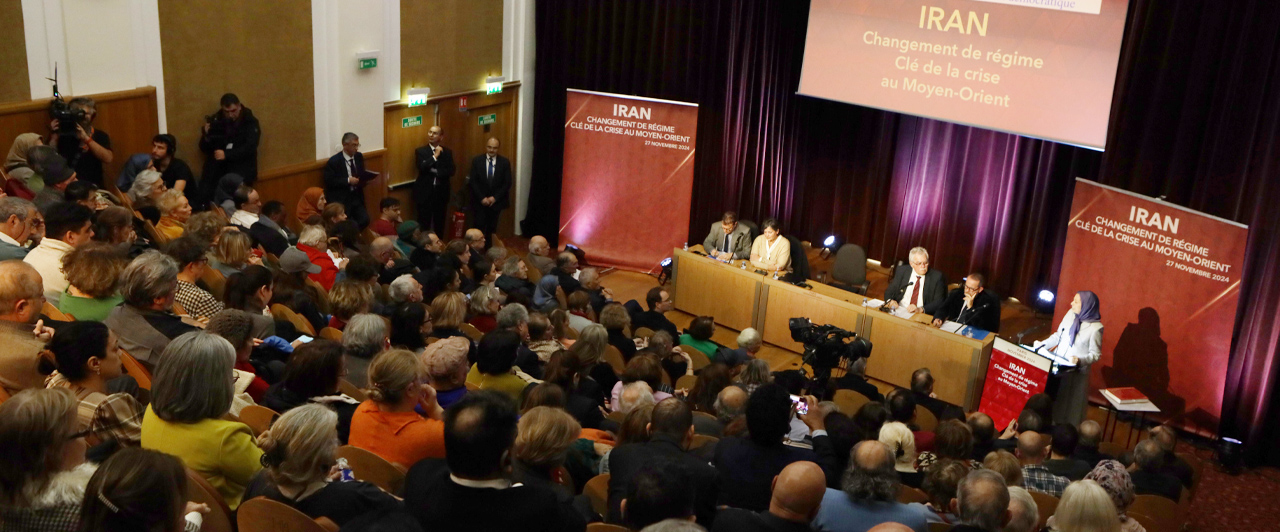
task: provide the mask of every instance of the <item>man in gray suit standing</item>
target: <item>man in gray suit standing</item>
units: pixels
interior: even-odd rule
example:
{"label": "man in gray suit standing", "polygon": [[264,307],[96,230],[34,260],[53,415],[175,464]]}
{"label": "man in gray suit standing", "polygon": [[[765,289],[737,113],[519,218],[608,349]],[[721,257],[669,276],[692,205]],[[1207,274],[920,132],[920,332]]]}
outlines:
{"label": "man in gray suit standing", "polygon": [[720,222],[711,224],[710,232],[702,244],[709,256],[723,260],[745,259],[749,258],[752,244],[749,227],[738,223],[736,212],[728,211],[723,214]]}

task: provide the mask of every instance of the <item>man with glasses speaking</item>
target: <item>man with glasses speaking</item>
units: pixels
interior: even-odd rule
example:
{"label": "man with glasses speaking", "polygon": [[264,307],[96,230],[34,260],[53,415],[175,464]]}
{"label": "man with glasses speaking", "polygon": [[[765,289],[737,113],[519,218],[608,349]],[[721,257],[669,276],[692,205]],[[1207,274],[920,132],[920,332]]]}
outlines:
{"label": "man with glasses speaking", "polygon": [[941,326],[946,321],[952,321],[965,325],[995,333],[998,333],[1001,314],[999,297],[985,289],[985,277],[978,273],[971,273],[964,280],[963,286],[950,292],[937,312],[933,314],[935,326]]}
{"label": "man with glasses speaking", "polygon": [[932,315],[936,313],[945,301],[947,281],[941,271],[929,269],[929,253],[922,247],[915,247],[909,251],[909,268],[896,267],[895,273],[885,292],[885,300],[889,309],[902,309],[911,314],[922,312]]}

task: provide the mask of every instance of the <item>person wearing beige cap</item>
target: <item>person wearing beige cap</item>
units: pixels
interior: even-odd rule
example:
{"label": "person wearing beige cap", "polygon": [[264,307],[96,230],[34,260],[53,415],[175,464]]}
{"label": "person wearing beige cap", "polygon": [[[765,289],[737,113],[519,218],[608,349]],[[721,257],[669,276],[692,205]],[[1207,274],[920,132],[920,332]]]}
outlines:
{"label": "person wearing beige cap", "polygon": [[427,346],[422,353],[421,357],[427,369],[428,382],[436,390],[437,401],[442,408],[447,408],[461,399],[468,392],[465,383],[467,374],[470,368],[468,354],[471,348],[471,342],[465,337],[451,337],[439,340]]}

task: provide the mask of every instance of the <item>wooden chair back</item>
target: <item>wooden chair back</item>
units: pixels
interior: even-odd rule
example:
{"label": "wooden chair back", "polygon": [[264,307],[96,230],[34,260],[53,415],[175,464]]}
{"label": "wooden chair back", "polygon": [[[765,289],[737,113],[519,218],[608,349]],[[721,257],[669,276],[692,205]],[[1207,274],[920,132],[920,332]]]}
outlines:
{"label": "wooden chair back", "polygon": [[125,373],[133,377],[137,382],[139,388],[149,390],[151,389],[151,381],[152,377],[149,370],[144,366],[134,357],[121,348],[119,351]]}
{"label": "wooden chair back", "polygon": [[271,305],[270,310],[273,317],[290,322],[298,332],[314,337],[316,333],[310,321],[304,318],[289,308],[280,303]]}
{"label": "wooden chair back", "polygon": [[541,271],[537,268],[533,266],[533,264],[526,259],[525,263],[527,267],[527,280],[535,285],[537,285],[543,275]]}
{"label": "wooden chair back", "polygon": [[923,504],[929,502],[928,495],[923,492],[922,490],[905,485],[901,485],[897,497],[898,502],[905,504],[915,503],[919,503]]}
{"label": "wooden chair back", "polygon": [[263,257],[264,262],[271,267],[275,269],[280,269],[279,257],[272,253],[266,252]]}
{"label": "wooden chair back", "polygon": [[697,381],[697,375],[685,375],[678,378],[674,386],[673,387],[678,390],[683,389],[691,390]]}
{"label": "wooden chair back", "polygon": [[600,522],[589,523],[586,529],[587,532],[633,532],[629,528],[619,525]]}
{"label": "wooden chair back", "polygon": [[1165,531],[1174,532],[1180,529],[1183,522],[1183,514],[1177,503],[1164,497],[1155,495],[1137,495],[1128,510],[1128,514],[1140,514],[1154,519],[1160,524],[1155,530],[1147,529],[1151,532],[1161,532]]}
{"label": "wooden chair back", "polygon": [[950,531],[953,527],[953,525],[948,523],[928,523],[928,532],[946,532]]}
{"label": "wooden chair back", "polygon": [[[153,223],[149,220],[143,218],[141,219],[144,230],[152,241],[162,245],[168,243],[169,241],[168,237],[158,231]],[[135,211],[135,214],[141,215]]]}
{"label": "wooden chair back", "polygon": [[367,396],[364,391],[354,384],[345,379],[341,379],[339,383],[339,391],[348,396],[361,402],[367,401]]}
{"label": "wooden chair back", "polygon": [[701,434],[695,434],[690,444],[689,449],[691,450],[700,448],[704,446],[717,443],[720,439],[715,437]]}
{"label": "wooden chair back", "polygon": [[324,327],[319,333],[320,337],[326,339],[341,342],[343,335],[342,331],[331,327]]}
{"label": "wooden chair back", "polygon": [[602,360],[609,364],[617,374],[621,375],[625,370],[626,365],[620,352],[615,346],[608,345]]}
{"label": "wooden chair back", "polygon": [[172,312],[177,315],[181,316],[185,315],[190,316],[186,310],[179,302],[175,300],[172,307]]}
{"label": "wooden chair back", "polygon": [[225,285],[226,279],[220,271],[213,267],[206,266],[202,275],[201,279],[209,289],[211,294],[220,301],[223,300],[225,292]]}
{"label": "wooden chair back", "polygon": [[1129,510],[1126,514],[1130,519],[1134,519],[1143,527],[1146,532],[1179,532],[1175,530],[1166,528],[1168,525],[1162,520]]}
{"label": "wooden chair back", "polygon": [[692,359],[692,369],[696,372],[712,363],[705,353],[691,347],[681,349]]}
{"label": "wooden chair back", "polygon": [[694,418],[704,418],[710,421],[718,422],[718,419],[713,415],[709,413],[705,412],[697,411],[692,412]]}
{"label": "wooden chair back", "polygon": [[608,494],[610,478],[610,474],[606,473],[595,476],[586,483],[583,490],[583,494],[587,496],[593,510],[602,516],[608,516]]}
{"label": "wooden chair back", "polygon": [[259,497],[243,502],[237,510],[236,516],[240,532],[278,532],[282,531],[297,532],[326,532],[325,527],[302,512],[288,505],[263,497]]}
{"label": "wooden chair back", "polygon": [[278,413],[271,409],[260,405],[248,405],[243,408],[238,415],[240,421],[248,426],[253,432],[255,436],[260,435],[268,430],[275,419],[279,417]]}
{"label": "wooden chair back", "polygon": [[210,512],[203,516],[203,522],[200,529],[203,532],[234,532],[231,510],[219,492],[201,475],[190,468],[186,468],[186,474],[188,479],[187,488],[187,500],[192,502],[203,503],[209,506]]}
{"label": "wooden chair back", "polygon": [[460,331],[473,341],[478,342],[483,338],[484,334],[473,325],[465,322],[458,326]]}
{"label": "wooden chair back", "polygon": [[855,391],[848,389],[840,389],[835,392],[833,399],[840,411],[847,416],[853,417],[860,408],[871,401],[869,398]]}
{"label": "wooden chair back", "polygon": [[623,422],[626,416],[626,413],[619,411],[614,411],[609,413],[606,417],[608,419],[616,422],[620,424]]}
{"label": "wooden chair back", "polygon": [[919,426],[921,431],[928,432],[934,432],[938,424],[938,420],[935,414],[923,405],[917,403],[915,422]]}
{"label": "wooden chair back", "polygon": [[1041,492],[1029,490],[1028,491],[1036,503],[1039,515],[1038,530],[1044,528],[1047,521],[1055,512],[1059,501],[1057,497]]}
{"label": "wooden chair back", "polygon": [[62,312],[48,301],[44,301],[41,312],[50,319],[55,321],[66,322],[75,321],[70,316]]}
{"label": "wooden chair back", "polygon": [[359,479],[374,484],[391,494],[399,494],[403,486],[405,477],[405,469],[400,465],[394,464],[371,452],[360,448],[347,445],[339,447],[337,454],[338,458],[345,458],[354,474]]}
{"label": "wooden chair back", "polygon": [[313,289],[315,293],[319,295],[319,299],[314,303],[319,307],[321,312],[326,314],[330,313],[330,303],[328,297],[328,293],[320,283],[308,277],[305,282],[305,284]]}
{"label": "wooden chair back", "polygon": [[573,340],[577,340],[579,338],[579,334],[577,330],[571,327],[566,327],[565,332],[565,338]]}
{"label": "wooden chair back", "polygon": [[654,334],[653,330],[646,327],[640,327],[635,329],[633,333],[633,338],[641,338],[648,339]]}
{"label": "wooden chair back", "polygon": [[1098,448],[1099,452],[1112,456],[1118,459],[1121,455],[1128,451],[1128,446],[1108,441],[1104,441],[1099,444]]}
{"label": "wooden chair back", "polygon": [[464,383],[464,384],[468,391],[477,391],[481,389],[479,384],[468,381]]}

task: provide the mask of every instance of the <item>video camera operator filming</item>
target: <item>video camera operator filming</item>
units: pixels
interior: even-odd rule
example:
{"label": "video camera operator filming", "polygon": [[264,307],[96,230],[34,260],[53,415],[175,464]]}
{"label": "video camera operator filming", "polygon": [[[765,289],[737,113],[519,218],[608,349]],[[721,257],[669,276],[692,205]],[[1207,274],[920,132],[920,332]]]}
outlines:
{"label": "video camera operator filming", "polygon": [[789,319],[789,327],[792,339],[804,345],[802,372],[805,366],[812,368],[812,375],[805,387],[810,393],[824,398],[828,396],[831,388],[830,378],[832,370],[837,367],[848,368],[854,361],[871,357],[872,343],[854,333],[829,324],[825,325],[812,324],[808,318],[798,317]]}
{"label": "video camera operator filming", "polygon": [[75,171],[78,180],[91,182],[100,188],[104,187],[104,165],[112,162],[114,156],[109,135],[104,131],[95,127],[93,123],[97,115],[96,103],[93,99],[85,97],[72,98],[68,103],[62,101],[55,84],[55,97],[50,109],[52,119],[50,124],[51,134],[48,144],[54,147]]}

